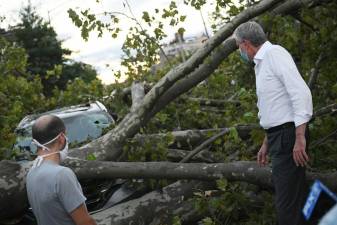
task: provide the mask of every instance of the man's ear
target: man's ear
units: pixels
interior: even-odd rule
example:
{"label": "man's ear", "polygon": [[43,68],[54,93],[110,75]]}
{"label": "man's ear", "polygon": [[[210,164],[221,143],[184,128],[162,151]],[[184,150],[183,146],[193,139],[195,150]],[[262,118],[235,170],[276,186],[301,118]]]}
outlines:
{"label": "man's ear", "polygon": [[66,135],[62,132],[58,139],[58,145],[59,143],[60,147],[63,147],[65,143],[66,139],[65,136]]}

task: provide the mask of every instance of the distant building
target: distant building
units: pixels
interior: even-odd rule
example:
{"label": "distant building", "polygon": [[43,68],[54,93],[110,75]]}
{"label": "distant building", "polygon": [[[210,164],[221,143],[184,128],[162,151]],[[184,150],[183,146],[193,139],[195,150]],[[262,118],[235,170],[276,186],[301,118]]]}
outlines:
{"label": "distant building", "polygon": [[164,52],[160,51],[160,64],[165,64],[167,60],[166,57],[170,59],[180,55],[184,61],[186,56],[192,54],[199,48],[203,45],[203,43],[209,38],[204,34],[203,34],[199,36],[192,36],[184,38],[183,35],[176,33],[175,35],[175,39],[168,44],[166,44],[162,46],[163,51]]}
{"label": "distant building", "polygon": [[185,61],[187,56],[194,53],[197,49],[201,47],[208,38],[205,34],[198,36],[182,37],[184,36],[177,33],[176,32],[175,37],[172,41],[167,44],[162,45],[162,51],[159,51],[160,61],[159,63],[153,66],[152,65],[151,72],[152,74],[156,73],[157,69],[159,69],[163,67],[167,62],[167,58],[170,59],[180,56],[181,57],[183,61]]}

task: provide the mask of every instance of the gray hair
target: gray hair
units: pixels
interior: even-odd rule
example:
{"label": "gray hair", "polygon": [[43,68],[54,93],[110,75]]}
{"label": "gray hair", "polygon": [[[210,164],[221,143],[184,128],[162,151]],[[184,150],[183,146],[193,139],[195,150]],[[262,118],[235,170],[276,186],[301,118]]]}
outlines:
{"label": "gray hair", "polygon": [[235,30],[233,34],[233,36],[238,43],[240,43],[244,40],[248,40],[249,41],[256,47],[257,47],[263,44],[267,39],[262,27],[257,23],[253,21],[249,21],[238,26]]}

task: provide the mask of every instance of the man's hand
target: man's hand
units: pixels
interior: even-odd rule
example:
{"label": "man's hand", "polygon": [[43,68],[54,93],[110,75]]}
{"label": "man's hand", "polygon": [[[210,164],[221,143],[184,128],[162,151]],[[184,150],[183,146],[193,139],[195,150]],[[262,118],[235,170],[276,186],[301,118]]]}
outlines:
{"label": "man's hand", "polygon": [[302,136],[296,136],[296,139],[293,151],[293,158],[295,162],[295,163],[298,167],[299,165],[303,167],[306,165],[309,160],[309,156],[307,154],[305,150],[306,148],[306,140],[304,136],[305,135],[300,135]]}
{"label": "man's hand", "polygon": [[309,157],[306,152],[306,143],[305,134],[306,124],[304,123],[296,128],[296,139],[293,150],[293,158],[295,162],[295,163],[298,167],[299,165],[303,167],[306,165],[309,160]]}
{"label": "man's hand", "polygon": [[96,225],[96,223],[88,213],[87,209],[85,205],[85,203],[82,204],[70,213],[71,216],[76,225]]}
{"label": "man's hand", "polygon": [[267,165],[268,161],[268,156],[267,158],[268,151],[268,147],[267,138],[266,136],[261,147],[257,155],[257,161],[260,166],[264,166]]}

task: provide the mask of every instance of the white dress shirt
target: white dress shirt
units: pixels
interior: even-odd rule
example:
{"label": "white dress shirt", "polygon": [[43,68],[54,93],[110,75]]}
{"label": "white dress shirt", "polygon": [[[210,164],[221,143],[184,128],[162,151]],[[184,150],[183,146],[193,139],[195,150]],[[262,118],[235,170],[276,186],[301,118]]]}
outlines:
{"label": "white dress shirt", "polygon": [[310,90],[300,74],[291,56],[286,49],[278,45],[273,45],[267,40],[260,48],[254,57],[255,66],[254,68],[256,76],[256,89],[258,101],[257,104],[259,111],[258,116],[260,120],[260,125],[265,129],[280,125],[287,122],[294,122],[296,127],[309,121],[312,115],[312,98]]}

